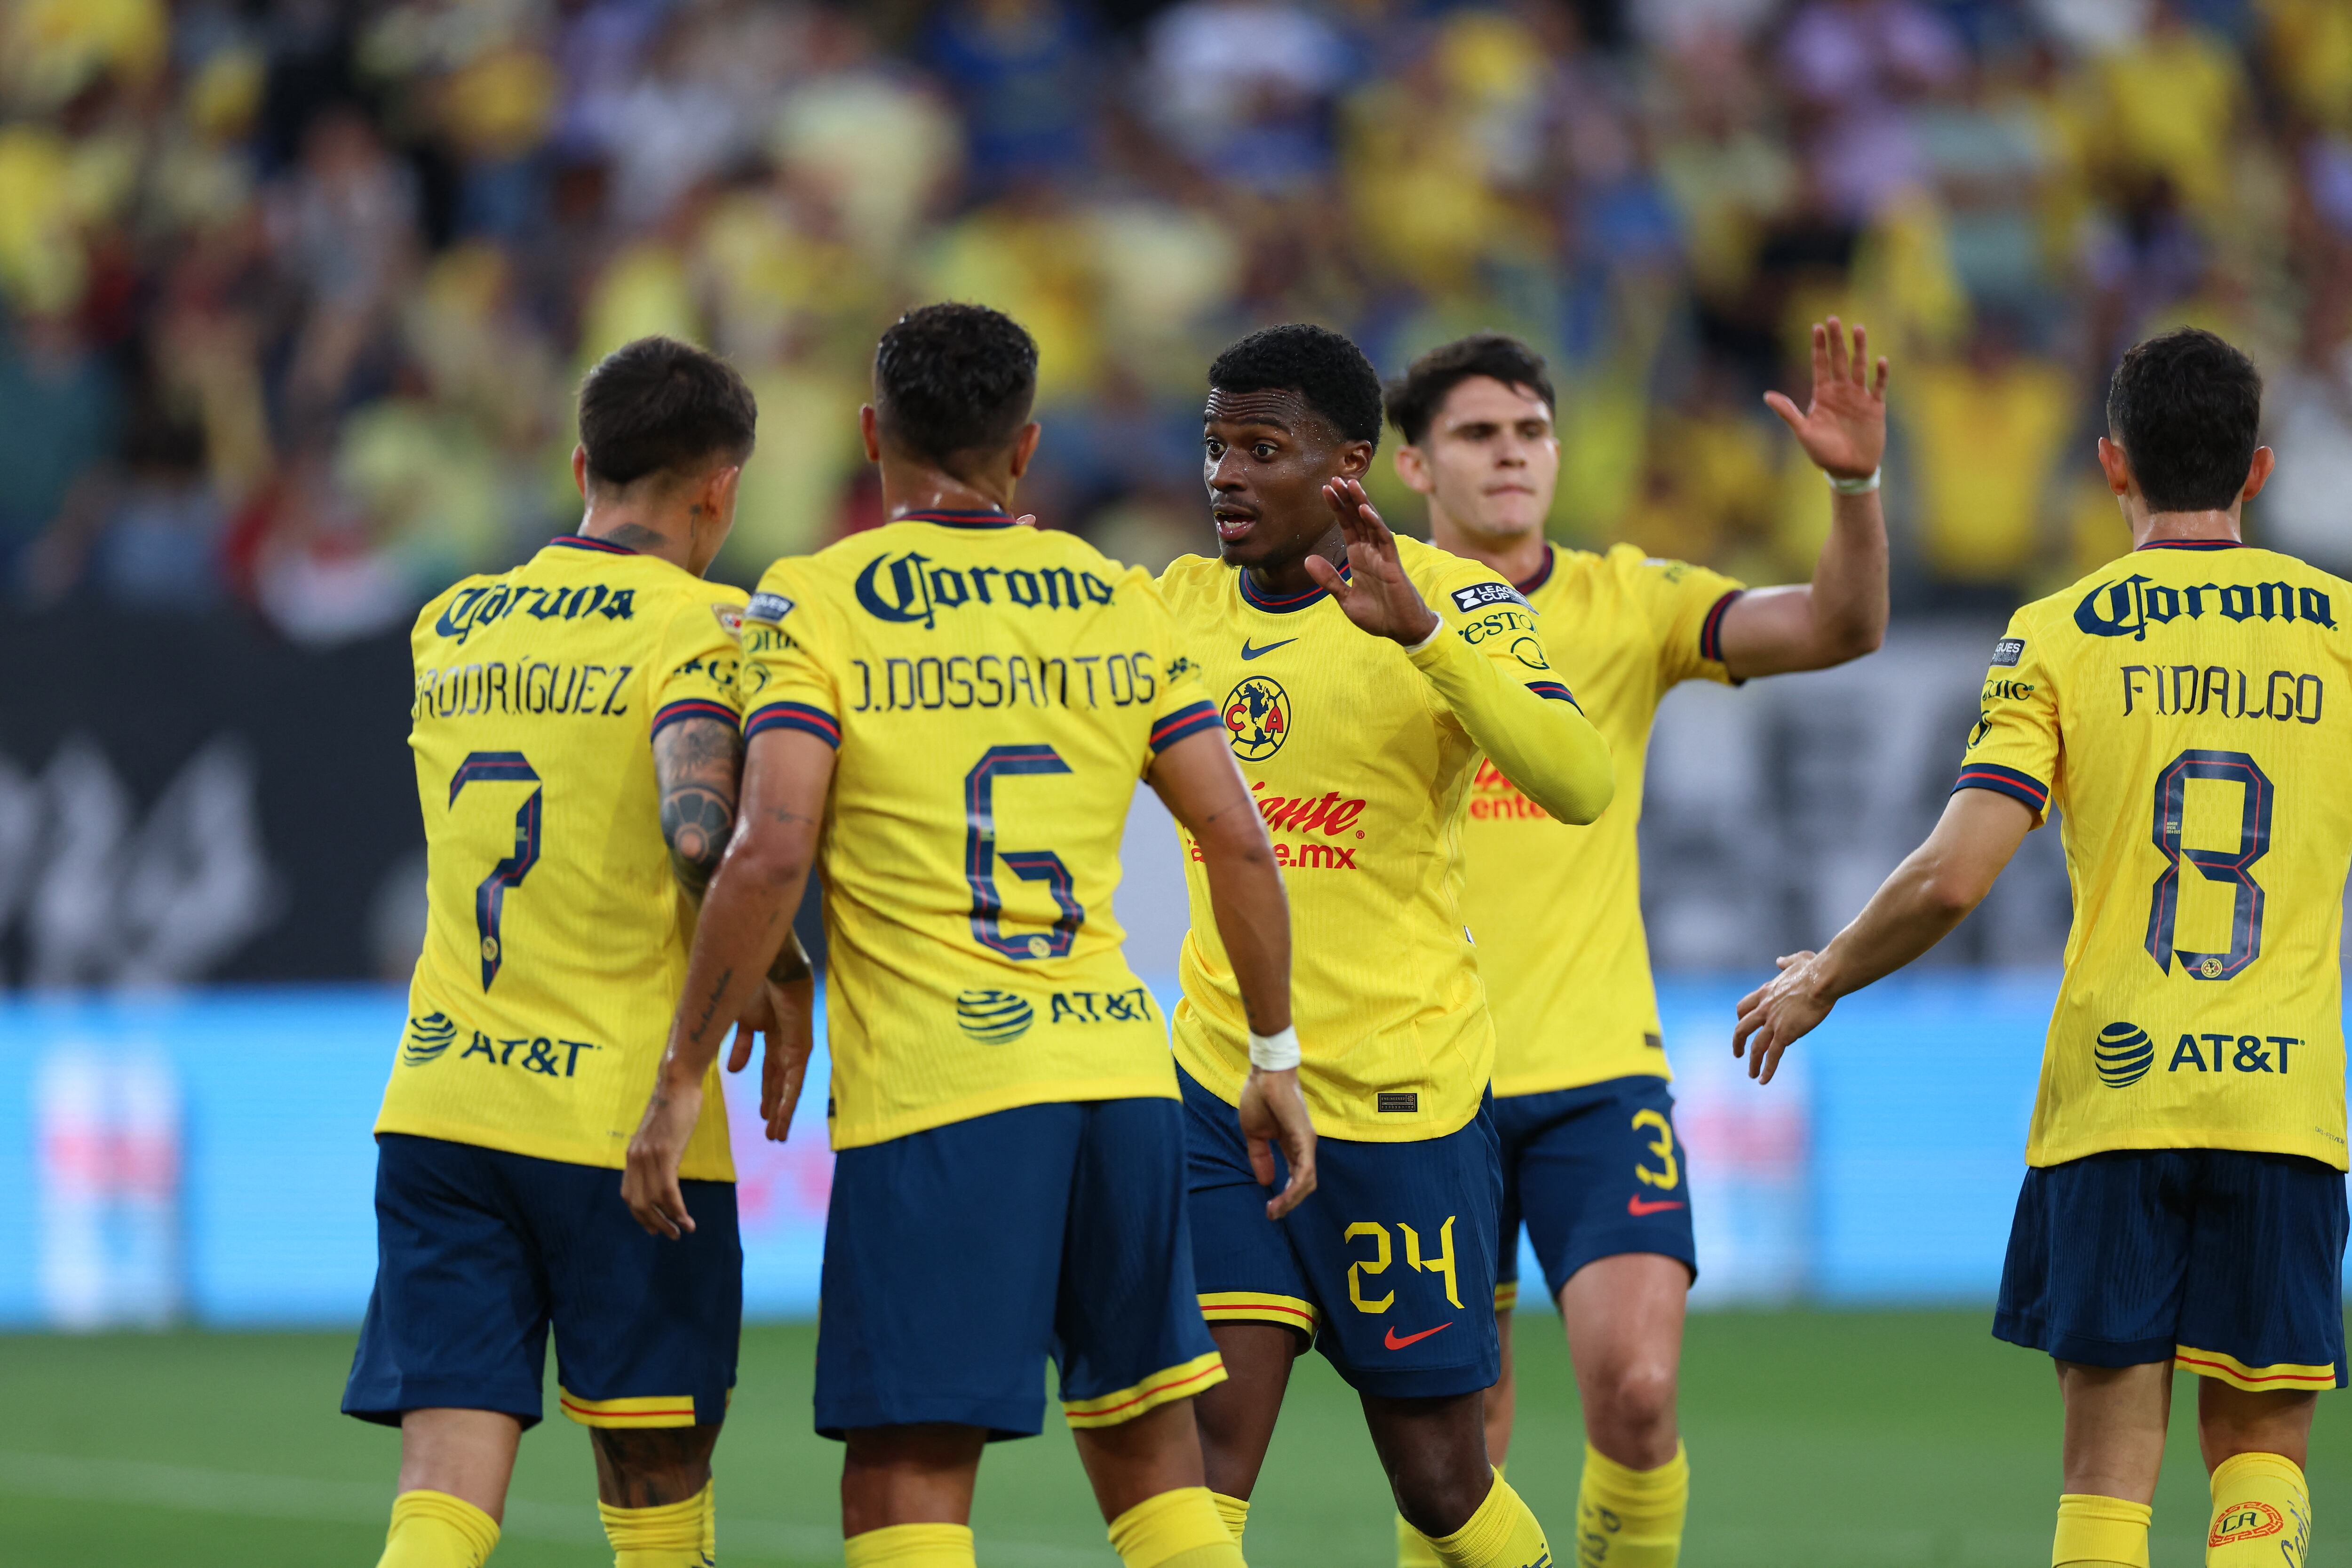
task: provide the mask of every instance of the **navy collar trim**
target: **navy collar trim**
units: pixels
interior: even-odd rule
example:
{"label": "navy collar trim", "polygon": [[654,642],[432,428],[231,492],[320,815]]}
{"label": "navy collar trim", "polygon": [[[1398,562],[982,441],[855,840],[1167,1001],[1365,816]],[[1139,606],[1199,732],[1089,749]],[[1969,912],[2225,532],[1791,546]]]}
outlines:
{"label": "navy collar trim", "polygon": [[639,554],[637,551],[605,541],[577,534],[562,534],[551,539],[551,546],[570,548],[625,556]]}
{"label": "navy collar trim", "polygon": [[1547,542],[1543,564],[1534,575],[1528,579],[1515,584],[1514,587],[1523,596],[1531,595],[1547,584],[1557,567],[1557,550]]}
{"label": "navy collar trim", "polygon": [[[1328,591],[1319,586],[1299,595],[1279,596],[1264,594],[1253,586],[1247,569],[1244,569],[1238,574],[1241,596],[1252,607],[1273,614],[1288,614],[1306,609],[1328,595]],[[1344,565],[1340,568],[1342,579],[1351,581],[1351,568]]]}
{"label": "navy collar trim", "polygon": [[911,511],[893,521],[929,523],[954,528],[971,529],[1008,528],[1013,526],[1013,520],[1002,510],[965,511]]}
{"label": "navy collar trim", "polygon": [[2201,551],[2227,550],[2247,548],[2242,541],[2221,540],[2156,540],[2136,548],[2138,550],[2172,549]]}

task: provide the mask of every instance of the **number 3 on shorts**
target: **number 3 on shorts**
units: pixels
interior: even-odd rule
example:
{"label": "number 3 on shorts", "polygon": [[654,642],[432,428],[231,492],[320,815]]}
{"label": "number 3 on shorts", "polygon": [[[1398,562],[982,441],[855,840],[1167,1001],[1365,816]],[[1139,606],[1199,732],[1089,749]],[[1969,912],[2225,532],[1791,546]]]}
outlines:
{"label": "number 3 on shorts", "polygon": [[1662,1189],[1672,1189],[1678,1184],[1679,1169],[1675,1152],[1673,1130],[1666,1117],[1656,1110],[1644,1108],[1633,1116],[1631,1125],[1633,1131],[1654,1130],[1657,1135],[1646,1146],[1664,1164],[1663,1173],[1636,1162],[1634,1175],[1643,1184]]}

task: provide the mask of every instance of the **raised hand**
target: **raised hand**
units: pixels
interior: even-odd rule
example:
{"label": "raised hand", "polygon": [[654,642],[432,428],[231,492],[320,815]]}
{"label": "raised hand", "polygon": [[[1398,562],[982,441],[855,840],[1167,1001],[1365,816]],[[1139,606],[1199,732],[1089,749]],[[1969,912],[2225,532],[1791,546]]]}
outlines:
{"label": "raised hand", "polygon": [[1358,480],[1343,479],[1326,483],[1322,490],[1342,530],[1349,558],[1349,576],[1318,555],[1308,555],[1305,566],[1318,584],[1330,593],[1351,622],[1369,634],[1389,637],[1410,648],[1426,639],[1440,623],[1403,571],[1393,537]]}
{"label": "raised hand", "polygon": [[1790,429],[1811,459],[1834,478],[1864,479],[1878,468],[1885,443],[1885,392],[1889,367],[1884,355],[1876,361],[1874,378],[1869,374],[1865,329],[1858,324],[1853,329],[1851,353],[1841,321],[1833,315],[1811,330],[1811,402],[1803,412],[1783,393],[1766,393],[1765,403]]}

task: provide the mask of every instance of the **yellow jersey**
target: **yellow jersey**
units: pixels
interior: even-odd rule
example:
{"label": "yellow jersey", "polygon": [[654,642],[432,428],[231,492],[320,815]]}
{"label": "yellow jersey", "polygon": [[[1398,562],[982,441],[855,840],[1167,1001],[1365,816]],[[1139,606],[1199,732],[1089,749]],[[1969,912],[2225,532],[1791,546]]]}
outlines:
{"label": "yellow jersey", "polygon": [[1496,1026],[1494,1090],[1499,1097],[1544,1093],[1633,1075],[1669,1077],[1641,908],[1638,843],[1646,749],[1658,705],[1669,689],[1688,679],[1728,679],[1718,644],[1722,618],[1742,584],[1700,566],[1644,557],[1637,547],[1621,544],[1601,554],[1549,545],[1545,567],[1519,588],[1538,615],[1559,673],[1609,744],[1617,774],[1615,797],[1601,819],[1584,827],[1560,823],[1527,798],[1490,759],[1479,764],[1469,804],[1465,914]]}
{"label": "yellow jersey", "polygon": [[827,939],[833,1146],[862,1146],[1025,1104],[1173,1095],[1163,1016],[1127,963],[1112,907],[1124,826],[1134,787],[1158,751],[1217,721],[1149,575],[1110,562],[1072,533],[1016,526],[1001,514],[921,513],[772,566],[749,603],[741,685],[747,736],[782,728],[813,733],[839,749],[821,854]]}
{"label": "yellow jersey", "polygon": [[[687,970],[695,907],[677,883],[661,826],[651,738],[666,723],[691,716],[734,723],[741,595],[661,560],[596,540],[565,535],[509,573],[465,579],[424,607],[411,632],[415,678],[411,739],[427,845],[429,922],[410,993],[409,1018],[375,1127],[591,1166],[620,1167],[648,1097]],[[680,1173],[691,1179],[734,1179],[716,1068]]]}
{"label": "yellow jersey", "polygon": [[[1580,785],[1607,799],[1608,753],[1551,664],[1534,614],[1514,588],[1484,565],[1400,536],[1400,562],[1442,624],[1432,639],[1415,651],[1360,631],[1320,589],[1288,599],[1263,598],[1240,572],[1213,558],[1181,557],[1160,578],[1161,589],[1205,679],[1284,867],[1293,928],[1293,997],[1307,1098],[1319,1132],[1348,1140],[1410,1142],[1450,1134],[1474,1118],[1494,1071],[1495,1030],[1465,913],[1465,824],[1482,749],[1503,750],[1541,799]],[[1246,1015],[1211,912],[1204,863],[1190,837],[1183,839],[1192,921],[1179,963],[1183,994],[1173,1024],[1177,1059],[1204,1088],[1234,1103],[1248,1072]]]}
{"label": "yellow jersey", "polygon": [[2299,1154],[2346,1168],[2346,1109],[2339,943],[2345,883],[2352,848],[2352,649],[2338,616],[2352,610],[2352,584],[2286,555],[2223,542],[2158,542],[2018,611],[1995,651],[1958,785],[2006,794],[2042,816],[2058,809],[2074,910],[2028,1143],[2028,1163],[2047,1166],[2106,1150],[2206,1147]]}

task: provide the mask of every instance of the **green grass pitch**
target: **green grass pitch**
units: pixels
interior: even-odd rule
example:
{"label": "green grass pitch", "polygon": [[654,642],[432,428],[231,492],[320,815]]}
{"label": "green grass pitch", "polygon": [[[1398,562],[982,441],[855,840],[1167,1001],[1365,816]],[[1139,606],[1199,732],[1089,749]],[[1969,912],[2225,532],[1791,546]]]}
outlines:
{"label": "green grass pitch", "polygon": [[[2057,1393],[2045,1359],[1994,1342],[1974,1313],[1720,1313],[1691,1321],[1683,1411],[1696,1478],[1685,1562],[1691,1568],[2031,1568],[2046,1561],[2057,1489]],[[173,1563],[177,1568],[372,1565],[380,1548],[398,1439],[335,1415],[350,1335],[190,1335],[0,1339],[0,1562],[19,1568]],[[747,1332],[738,1398],[719,1452],[721,1560],[735,1563],[837,1563],[837,1449],[807,1430],[813,1329],[788,1325]],[[1389,1506],[1352,1397],[1318,1356],[1302,1362],[1248,1531],[1250,1559],[1260,1568],[1383,1568],[1392,1561]],[[975,1526],[986,1568],[1112,1568],[1112,1558],[1066,1436],[1056,1427],[1037,1440],[995,1446],[983,1467]],[[590,1568],[610,1561],[595,1522],[585,1436],[559,1417],[527,1436],[496,1568]],[[1568,1549],[1581,1432],[1556,1318],[1533,1312],[1518,1319],[1523,1413],[1509,1474],[1549,1526],[1557,1552]],[[2352,1403],[2325,1395],[2311,1458],[2317,1535],[2311,1567],[2352,1563]],[[2152,1545],[2155,1568],[2199,1564],[2206,1494],[2188,1416],[2194,1380],[2182,1378]]]}

